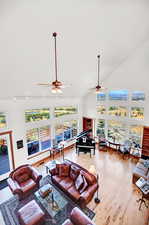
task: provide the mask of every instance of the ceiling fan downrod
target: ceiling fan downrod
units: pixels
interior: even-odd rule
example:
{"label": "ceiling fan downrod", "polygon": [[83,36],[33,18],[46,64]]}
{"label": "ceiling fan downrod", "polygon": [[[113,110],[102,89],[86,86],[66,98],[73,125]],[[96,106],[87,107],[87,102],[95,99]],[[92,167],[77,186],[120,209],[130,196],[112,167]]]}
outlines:
{"label": "ceiling fan downrod", "polygon": [[53,33],[54,41],[55,45],[54,45],[55,59],[55,73],[56,81],[55,79],[56,83],[58,81],[57,78],[57,45],[56,41],[57,33],[55,32]]}

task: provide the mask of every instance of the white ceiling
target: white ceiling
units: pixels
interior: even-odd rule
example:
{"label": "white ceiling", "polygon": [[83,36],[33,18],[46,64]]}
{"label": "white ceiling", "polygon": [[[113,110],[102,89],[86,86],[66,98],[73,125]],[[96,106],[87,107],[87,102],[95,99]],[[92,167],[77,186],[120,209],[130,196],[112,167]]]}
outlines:
{"label": "white ceiling", "polygon": [[72,84],[72,87],[64,90],[64,96],[83,96],[90,88],[95,86],[97,81],[97,54],[101,53],[101,69],[100,74],[102,80],[107,79],[110,74],[114,72],[121,63],[129,58],[137,48],[140,48],[149,38],[149,0],[65,0],[61,1],[57,0],[24,0],[0,0],[0,99],[4,98],[18,96],[37,96],[50,95],[50,90],[46,87],[40,87],[35,84],[42,82],[51,82],[54,78],[54,44],[52,35],[53,31],[58,33],[57,41],[58,53],[58,76],[59,80]]}

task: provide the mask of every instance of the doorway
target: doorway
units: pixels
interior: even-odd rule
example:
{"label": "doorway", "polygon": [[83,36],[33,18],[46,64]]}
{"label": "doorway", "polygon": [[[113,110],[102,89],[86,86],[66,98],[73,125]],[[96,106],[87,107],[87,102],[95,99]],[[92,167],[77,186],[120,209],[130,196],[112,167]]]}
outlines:
{"label": "doorway", "polygon": [[93,119],[91,118],[83,117],[83,131],[86,131],[92,129],[92,133],[93,131]]}
{"label": "doorway", "polygon": [[12,131],[10,131],[6,132],[0,133],[0,181],[6,179],[8,176],[11,170],[13,170],[15,168],[14,159],[13,147],[12,138]]}

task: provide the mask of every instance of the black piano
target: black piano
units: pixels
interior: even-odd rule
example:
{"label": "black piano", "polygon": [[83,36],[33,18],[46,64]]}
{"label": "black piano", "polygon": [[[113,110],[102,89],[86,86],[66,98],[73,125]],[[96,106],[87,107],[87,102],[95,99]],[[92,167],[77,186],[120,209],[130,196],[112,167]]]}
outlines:
{"label": "black piano", "polygon": [[91,157],[92,149],[93,151],[94,156],[95,154],[95,141],[94,139],[90,137],[92,132],[92,129],[89,129],[89,130],[81,132],[76,138],[76,153],[78,153],[78,156],[80,152],[84,152],[85,153],[89,152],[90,153],[90,157]]}

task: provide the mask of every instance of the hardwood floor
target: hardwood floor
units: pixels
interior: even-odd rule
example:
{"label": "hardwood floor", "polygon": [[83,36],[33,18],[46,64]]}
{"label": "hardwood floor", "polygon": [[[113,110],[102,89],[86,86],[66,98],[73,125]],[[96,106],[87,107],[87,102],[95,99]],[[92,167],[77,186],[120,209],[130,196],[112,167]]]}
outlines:
{"label": "hardwood floor", "polygon": [[[96,215],[95,220],[96,225],[147,225],[149,217],[149,210],[143,204],[139,212],[139,204],[135,201],[141,197],[140,192],[135,185],[132,184],[132,171],[137,161],[131,158],[127,159],[123,159],[121,155],[116,152],[111,150],[104,152],[96,150],[96,155],[91,158],[89,154],[80,153],[79,157],[76,155],[75,150],[70,150],[65,152],[65,157],[81,165],[87,169],[89,169],[90,165],[94,164],[99,175],[99,181],[100,187],[99,191],[100,195],[101,203],[97,204],[93,200],[89,203],[88,207],[95,211]],[[0,198],[0,203],[8,198],[12,195],[7,187],[0,192],[0,196],[4,197]],[[37,165],[37,169],[44,175],[46,174],[44,163],[40,165]],[[0,221],[1,223],[1,216]]]}

